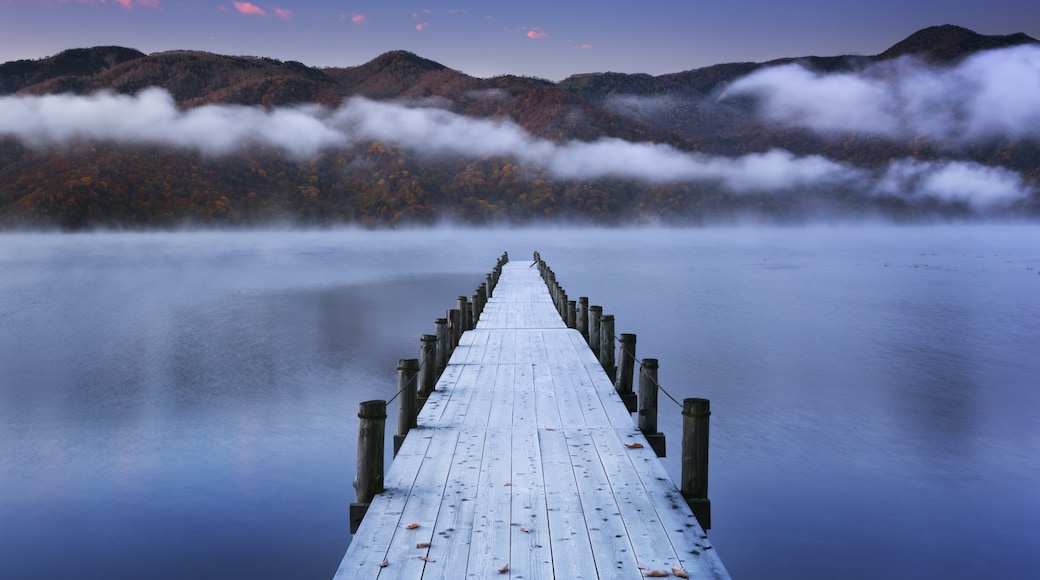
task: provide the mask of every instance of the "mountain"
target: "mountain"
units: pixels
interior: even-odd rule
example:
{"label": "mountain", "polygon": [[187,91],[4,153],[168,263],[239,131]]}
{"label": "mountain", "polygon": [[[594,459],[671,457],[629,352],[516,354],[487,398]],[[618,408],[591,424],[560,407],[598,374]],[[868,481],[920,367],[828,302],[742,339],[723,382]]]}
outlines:
{"label": "mountain", "polygon": [[968,29],[951,25],[944,25],[926,28],[915,33],[875,57],[878,61],[908,56],[914,56],[929,62],[939,64],[951,64],[979,51],[996,49],[1036,43],[1040,42],[1022,33],[1007,35],[980,35]]}
{"label": "mountain", "polygon": [[[765,193],[733,194],[710,182],[647,183],[624,178],[558,179],[541,170],[522,169],[506,155],[473,159],[424,157],[381,143],[362,143],[300,161],[271,149],[253,148],[245,154],[214,156],[164,146],[77,142],[41,149],[0,134],[0,227],[167,227],[186,222],[249,225],[277,220],[311,224],[356,223],[376,225],[431,221],[446,215],[465,222],[522,221],[549,216],[607,223],[654,221],[700,222],[751,214],[765,219],[796,220],[813,211],[879,213],[905,219],[939,215],[971,215],[974,210],[961,202],[872,196],[850,191],[836,199],[832,192],[806,191],[781,197]],[[269,58],[180,51],[145,54],[132,49],[110,46],[68,50],[45,59],[0,63],[0,96],[110,92],[133,95],[148,87],[163,87],[183,110],[216,103],[268,107],[303,104],[335,106],[352,97],[435,106],[469,118],[512,121],[534,136],[559,144],[612,139],[670,145],[676,149],[730,157],[781,149],[797,155],[818,156],[873,172],[896,159],[931,161],[963,160],[1016,172],[1035,183],[1040,182],[1040,142],[1024,139],[962,145],[919,137],[911,141],[856,135],[836,139],[766,121],[749,98],[718,98],[733,81],[764,68],[797,63],[819,73],[856,71],[880,62],[911,56],[936,66],[949,66],[983,50],[1039,43],[1026,35],[988,36],[950,25],[922,29],[880,54],[789,58],[760,63],[727,63],[657,76],[611,72],[574,75],[558,83],[535,78],[507,76],[479,79],[407,51],[391,51],[359,66],[318,68]],[[1013,208],[1018,214],[1040,216],[1040,199],[1036,195]]]}
{"label": "mountain", "polygon": [[37,60],[20,60],[0,64],[0,95],[15,93],[27,87],[58,78],[74,78],[95,75],[121,63],[146,56],[137,50],[114,46],[103,46],[86,49],[75,49],[67,50],[53,56]]}

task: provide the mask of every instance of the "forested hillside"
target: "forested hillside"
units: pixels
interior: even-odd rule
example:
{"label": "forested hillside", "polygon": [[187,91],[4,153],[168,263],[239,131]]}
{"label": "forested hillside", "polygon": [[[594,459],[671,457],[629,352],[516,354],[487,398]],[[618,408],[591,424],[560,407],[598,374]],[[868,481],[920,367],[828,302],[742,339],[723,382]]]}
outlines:
{"label": "forested hillside", "polygon": [[[905,221],[941,217],[1040,216],[1040,138],[1030,130],[944,133],[928,127],[881,129],[837,123],[822,129],[775,105],[760,86],[771,78],[760,73],[805,75],[817,79],[868,79],[915,66],[937,78],[984,51],[1039,46],[1027,35],[985,36],[946,25],[923,30],[876,56],[812,57],[757,63],[733,63],[659,76],[606,73],[575,75],[559,83],[524,77],[475,78],[405,51],[390,52],[357,67],[324,69],[274,59],[179,51],[147,55],[120,46],[76,49],[43,59],[0,64],[0,228],[132,228],[282,223],[320,225],[352,223],[381,226],[453,220],[466,223],[519,222],[548,218],[605,223],[701,223],[737,219],[796,221],[839,215],[884,216]],[[262,124],[239,143],[209,146],[190,130],[218,125],[214,121]],[[105,107],[139,107],[149,121],[122,128],[133,116],[92,123],[89,117]],[[388,115],[377,128],[365,128],[375,114]],[[307,131],[323,134],[318,145],[309,144]],[[64,130],[54,117],[66,118],[73,129]],[[392,103],[392,108],[374,109],[372,103]]]}

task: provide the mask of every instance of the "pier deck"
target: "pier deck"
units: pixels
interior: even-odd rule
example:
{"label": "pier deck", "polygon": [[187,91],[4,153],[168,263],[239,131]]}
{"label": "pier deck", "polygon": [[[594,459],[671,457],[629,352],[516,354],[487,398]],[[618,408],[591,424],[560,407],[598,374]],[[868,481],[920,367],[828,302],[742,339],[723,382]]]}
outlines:
{"label": "pier deck", "polygon": [[464,332],[433,392],[419,413],[418,426],[410,431],[385,477],[385,492],[374,497],[335,578],[464,578],[509,577],[536,579],[641,578],[651,571],[682,569],[692,578],[729,578],[726,570],[696,519],[641,432],[580,333],[564,325],[537,270],[525,262],[509,262],[475,329]]}

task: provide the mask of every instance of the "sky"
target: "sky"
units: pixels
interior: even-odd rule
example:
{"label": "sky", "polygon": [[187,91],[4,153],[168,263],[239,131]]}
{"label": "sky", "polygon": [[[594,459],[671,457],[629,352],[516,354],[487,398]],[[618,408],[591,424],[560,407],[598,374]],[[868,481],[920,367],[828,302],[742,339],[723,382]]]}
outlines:
{"label": "sky", "polygon": [[789,0],[783,3],[745,0],[652,0],[648,2],[474,1],[425,2],[300,0],[0,0],[0,62],[47,57],[69,48],[119,44],[148,53],[182,49],[300,61],[311,66],[357,66],[389,50],[405,49],[475,77],[508,74],[539,77],[559,81],[573,74],[609,71],[658,75],[726,62],[755,61],[810,55],[877,54],[923,27],[952,23],[985,34],[1025,33],[1040,39],[1040,3],[1021,0],[877,0],[871,2],[836,0]]}

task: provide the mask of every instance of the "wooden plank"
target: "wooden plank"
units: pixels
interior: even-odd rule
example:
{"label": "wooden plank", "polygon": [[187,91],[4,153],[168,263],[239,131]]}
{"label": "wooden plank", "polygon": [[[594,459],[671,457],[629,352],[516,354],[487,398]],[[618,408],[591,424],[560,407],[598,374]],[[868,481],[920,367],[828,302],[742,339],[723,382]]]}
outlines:
{"label": "wooden plank", "polygon": [[[612,430],[600,430],[592,432],[592,439],[618,509],[628,537],[632,544],[637,561],[652,570],[659,569],[670,570],[674,567],[681,567],[681,558],[662,524],[657,511],[647,498],[645,487],[633,468],[628,456],[649,450],[649,445],[642,441],[643,448],[635,449],[626,447],[618,433]],[[640,436],[631,439],[644,439]]]}
{"label": "wooden plank", "polygon": [[545,496],[548,525],[548,538],[553,560],[553,568],[556,579],[596,577],[595,561],[592,544],[585,520],[575,474],[568,449],[568,444],[564,430],[543,430],[537,431],[542,460],[543,479],[547,482]]}
{"label": "wooden plank", "polygon": [[597,577],[601,579],[618,579],[629,578],[640,569],[631,542],[628,536],[604,470],[596,453],[591,431],[586,429],[568,429],[565,434],[589,541],[594,548],[593,554]]}
{"label": "wooden plank", "polygon": [[[652,450],[647,446],[626,455],[633,464],[633,471],[640,479],[649,502],[656,510],[664,528],[669,531],[672,541],[681,563],[691,578],[728,578],[728,574],[717,552],[667,473],[663,465]],[[619,438],[624,442],[628,440],[638,441],[644,439],[637,429],[633,431],[618,430]]]}
{"label": "wooden plank", "polygon": [[[475,512],[469,558],[464,578],[484,578],[492,576],[495,572],[510,561],[511,505],[511,457],[511,434],[508,426],[503,428],[489,427],[485,442],[478,481],[478,494],[474,505]],[[460,573],[456,578],[464,577]]]}
{"label": "wooden plank", "polygon": [[[428,557],[428,549],[418,546],[431,543],[442,502],[450,467],[454,459],[454,452],[459,436],[458,429],[425,429],[412,431],[406,439],[426,439],[428,443],[410,494],[402,512],[399,524],[386,552],[386,558],[391,565],[382,570],[388,576],[396,578],[421,578],[427,566],[436,566],[434,559]],[[409,528],[418,523],[414,530]]]}
{"label": "wooden plank", "polygon": [[485,443],[486,429],[461,430],[454,453],[456,460],[452,463],[445,492],[442,498],[440,513],[433,533],[429,555],[439,565],[426,568],[423,578],[454,580],[464,576],[469,558],[478,490],[478,482]]}
{"label": "wooden plank", "polygon": [[532,422],[516,421],[512,430],[511,521],[510,571],[514,576],[531,579],[553,579],[552,554],[549,542],[549,529],[541,455],[538,443],[538,427]]}

